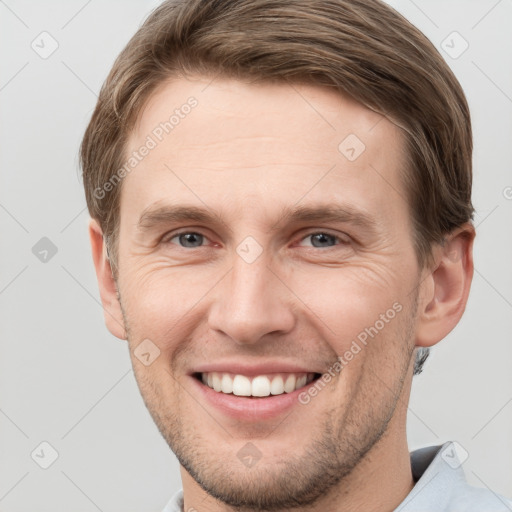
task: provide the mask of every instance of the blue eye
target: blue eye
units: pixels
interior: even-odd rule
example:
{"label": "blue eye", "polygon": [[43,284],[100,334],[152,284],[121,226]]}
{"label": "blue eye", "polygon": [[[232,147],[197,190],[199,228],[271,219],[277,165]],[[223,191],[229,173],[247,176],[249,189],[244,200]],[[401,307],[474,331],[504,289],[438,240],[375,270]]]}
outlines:
{"label": "blue eye", "polygon": [[[315,232],[303,237],[299,245],[308,247],[319,248],[328,248],[338,246],[348,245],[350,241],[338,236],[323,232]],[[163,240],[164,243],[170,243],[185,248],[199,248],[204,246],[208,239],[200,233],[187,231],[187,232],[176,233],[174,235]]]}
{"label": "blue eye", "polygon": [[309,237],[306,238],[310,238],[314,247],[328,247],[332,246],[336,244],[336,237],[332,235],[325,233],[318,233],[307,236]]}
{"label": "blue eye", "polygon": [[192,232],[186,232],[177,234],[168,240],[171,244],[174,239],[178,239],[178,244],[183,247],[190,248],[194,248],[202,246],[204,241],[204,236],[198,233]]}
{"label": "blue eye", "polygon": [[[300,245],[311,246],[317,248],[327,248],[332,247],[338,245],[344,245],[350,242],[349,241],[328,233],[322,232],[315,232],[317,233],[312,233],[303,238]],[[307,240],[311,240],[311,244],[303,243]]]}

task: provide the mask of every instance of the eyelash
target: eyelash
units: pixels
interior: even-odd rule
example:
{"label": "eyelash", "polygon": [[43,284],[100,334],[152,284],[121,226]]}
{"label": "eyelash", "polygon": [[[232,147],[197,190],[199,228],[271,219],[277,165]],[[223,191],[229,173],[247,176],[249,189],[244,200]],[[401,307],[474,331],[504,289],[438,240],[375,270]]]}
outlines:
{"label": "eyelash", "polygon": [[[351,240],[345,240],[341,237],[337,235],[330,233],[327,231],[313,231],[304,235],[298,242],[301,242],[312,236],[321,234],[326,235],[335,239],[339,243],[334,246],[323,247],[325,248],[319,247],[309,246],[310,248],[315,249],[331,249],[335,248],[339,246],[344,246],[349,244]],[[194,234],[199,235],[203,237],[208,240],[208,237],[199,231],[194,231],[186,230],[178,232],[169,234],[169,236],[164,236],[162,239],[162,243],[169,244],[171,240],[182,235],[189,234]],[[190,248],[180,246],[177,244],[181,249],[199,249],[205,246],[194,247]],[[351,238],[347,235],[345,235],[347,239]]]}

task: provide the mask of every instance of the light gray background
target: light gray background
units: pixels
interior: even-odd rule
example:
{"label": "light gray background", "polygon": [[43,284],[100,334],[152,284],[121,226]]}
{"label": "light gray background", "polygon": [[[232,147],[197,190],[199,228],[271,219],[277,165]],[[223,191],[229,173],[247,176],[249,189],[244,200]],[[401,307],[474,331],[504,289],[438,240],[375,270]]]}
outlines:
{"label": "light gray background", "polygon": [[[111,336],[105,329],[86,231],[88,216],[77,166],[77,150],[101,85],[118,53],[158,1],[36,1],[0,0],[0,43],[1,158],[0,217],[2,240],[0,275],[1,347],[0,376],[0,512],[29,511],[122,512],[159,511],[181,485],[177,462],[158,432],[144,406],[132,372],[126,344]],[[426,34],[439,49],[445,39],[454,53],[462,48],[462,39],[449,35],[456,30],[470,45],[456,60],[440,49],[461,82],[472,109],[475,139],[474,201],[477,211],[476,269],[470,301],[462,322],[433,352],[423,374],[414,379],[408,426],[410,449],[456,439],[469,455],[463,466],[471,483],[512,497],[512,243],[512,46],[510,38],[512,0],[442,0],[428,1],[395,0],[391,3]],[[40,238],[48,237],[59,251],[44,264],[31,251]],[[58,49],[45,60],[30,47],[33,40],[48,51],[51,41],[40,32],[47,31],[58,43]],[[51,453],[39,444],[48,441],[60,455],[46,471],[37,464]]]}

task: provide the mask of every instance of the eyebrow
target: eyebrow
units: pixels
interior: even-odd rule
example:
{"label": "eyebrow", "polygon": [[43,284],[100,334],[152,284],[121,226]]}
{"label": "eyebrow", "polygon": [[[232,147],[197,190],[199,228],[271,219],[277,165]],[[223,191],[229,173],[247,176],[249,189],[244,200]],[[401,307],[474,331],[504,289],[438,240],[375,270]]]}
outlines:
{"label": "eyebrow", "polygon": [[371,215],[350,205],[329,204],[318,206],[300,206],[289,209],[285,207],[281,213],[282,217],[269,231],[277,231],[279,225],[284,224],[291,224],[303,222],[318,222],[349,223],[361,228],[370,232],[376,231],[377,223]]}
{"label": "eyebrow", "polygon": [[[317,206],[304,206],[286,207],[281,210],[279,220],[268,229],[270,233],[277,231],[284,224],[297,224],[303,222],[317,222],[350,223],[370,233],[376,232],[377,221],[367,213],[348,205],[328,204]],[[136,226],[141,230],[149,230],[159,225],[193,221],[208,224],[222,224],[226,226],[229,232],[233,232],[220,216],[208,209],[190,205],[165,205],[157,207],[151,206],[143,211]]]}
{"label": "eyebrow", "polygon": [[168,223],[189,221],[206,222],[218,221],[221,219],[208,210],[194,206],[169,205],[155,208],[150,206],[143,211],[139,219],[137,226],[142,229],[150,229],[157,225]]}

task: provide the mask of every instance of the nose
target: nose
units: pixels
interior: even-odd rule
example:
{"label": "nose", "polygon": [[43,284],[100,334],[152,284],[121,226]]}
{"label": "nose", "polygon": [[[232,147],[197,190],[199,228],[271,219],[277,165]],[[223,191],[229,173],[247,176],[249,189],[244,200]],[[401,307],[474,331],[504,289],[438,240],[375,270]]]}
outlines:
{"label": "nose", "polygon": [[248,263],[236,255],[232,269],[216,288],[215,298],[209,312],[209,328],[226,335],[239,344],[256,344],[266,335],[279,333],[283,334],[291,331],[295,324],[295,318],[293,313],[292,302],[293,295],[272,269],[268,265],[268,260],[261,255],[255,262]]}

